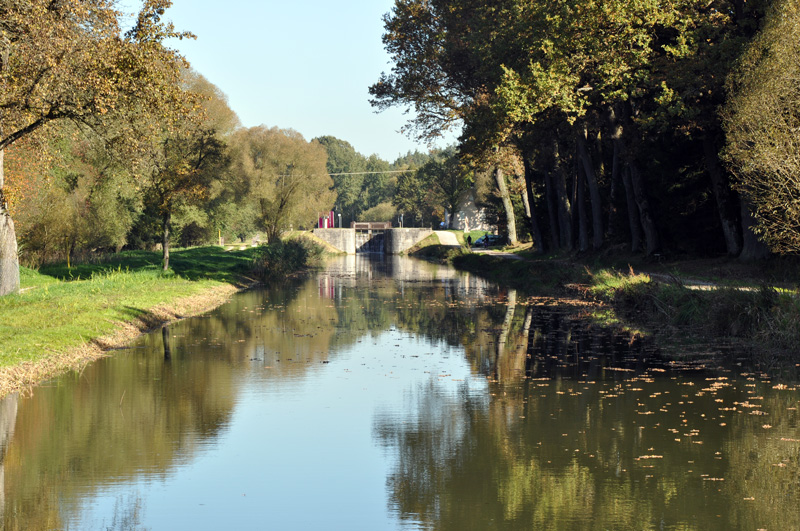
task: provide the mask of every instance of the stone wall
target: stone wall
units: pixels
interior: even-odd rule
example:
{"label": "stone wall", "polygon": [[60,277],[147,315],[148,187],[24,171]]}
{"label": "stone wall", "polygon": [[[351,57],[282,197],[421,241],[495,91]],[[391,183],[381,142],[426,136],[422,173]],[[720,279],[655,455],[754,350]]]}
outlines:
{"label": "stone wall", "polygon": [[348,254],[356,254],[356,246],[355,229],[313,229],[313,234],[337,249]]}
{"label": "stone wall", "polygon": [[428,236],[434,232],[430,229],[422,228],[395,228],[386,231],[385,252],[392,255],[402,254]]}
{"label": "stone wall", "polygon": [[[394,228],[383,231],[384,237],[384,250],[385,254],[395,255],[402,254],[429,235],[433,233],[432,229],[418,228]],[[348,254],[356,254],[356,243],[357,239],[355,229],[314,229],[313,234],[337,249]]]}

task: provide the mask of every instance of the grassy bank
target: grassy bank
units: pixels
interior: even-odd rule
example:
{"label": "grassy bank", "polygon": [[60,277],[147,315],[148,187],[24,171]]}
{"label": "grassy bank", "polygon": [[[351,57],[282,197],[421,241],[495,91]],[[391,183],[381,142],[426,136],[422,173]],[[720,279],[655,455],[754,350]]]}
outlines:
{"label": "grassy bank", "polygon": [[[23,268],[21,272],[22,293],[0,298],[0,395],[25,387],[82,365],[103,355],[106,350],[120,346],[142,332],[166,322],[205,312],[221,304],[237,290],[258,280],[284,276],[307,265],[297,248],[307,249],[313,246],[282,243],[277,246],[267,246],[237,251],[225,251],[216,246],[173,251],[171,255],[171,271],[161,272],[161,254],[142,251],[123,252],[97,263],[74,265],[70,268],[60,264],[43,267],[38,271]],[[263,268],[264,255],[271,256],[271,268]]]}
{"label": "grassy bank", "polygon": [[[457,256],[467,252],[466,247],[455,247],[447,245],[443,245],[435,233],[428,236],[407,250],[405,254],[433,262],[447,263],[451,262]],[[459,231],[449,231],[454,233],[461,246],[465,245],[463,239],[463,233]]]}
{"label": "grassy bank", "polygon": [[500,256],[489,254],[465,253],[453,258],[452,262],[455,267],[478,274],[485,278],[502,285],[525,291],[534,292],[544,290],[555,290],[568,284],[587,281],[588,277],[584,268],[570,264],[546,260],[536,261],[513,260]]}
{"label": "grassy bank", "polygon": [[[489,255],[468,254],[454,258],[455,267],[481,275],[500,284],[530,292],[554,291],[603,303],[595,312],[595,320],[643,333],[672,337],[716,339],[737,342],[743,347],[785,356],[800,355],[800,300],[797,289],[789,289],[754,278],[718,279],[714,282],[685,283],[675,274],[656,274],[636,273],[630,266],[627,270],[555,260],[534,260],[516,261]],[[702,271],[696,268],[692,272],[698,276]]]}

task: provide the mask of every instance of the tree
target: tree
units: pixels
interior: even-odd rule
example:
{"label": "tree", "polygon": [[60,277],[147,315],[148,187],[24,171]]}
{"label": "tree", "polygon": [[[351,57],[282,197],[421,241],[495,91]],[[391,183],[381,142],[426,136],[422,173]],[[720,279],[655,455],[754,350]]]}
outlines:
{"label": "tree", "polygon": [[153,211],[159,218],[162,237],[163,271],[167,271],[169,267],[170,232],[174,215],[178,209],[198,203],[207,198],[211,185],[211,180],[215,177],[224,161],[224,144],[214,129],[197,122],[195,117],[187,116],[184,120],[155,140],[145,152],[146,161],[141,170],[142,193],[145,203],[151,205]]}
{"label": "tree", "polygon": [[463,194],[471,188],[474,181],[474,172],[460,161],[458,153],[453,146],[441,151],[432,151],[427,161],[418,169],[401,174],[397,179],[393,203],[399,212],[403,213],[407,224],[416,221],[439,219],[446,222],[448,214],[450,229],[458,210],[458,206]]}
{"label": "tree", "polygon": [[403,226],[423,225],[425,219],[431,220],[440,205],[433,191],[434,182],[437,176],[434,166],[425,165],[418,170],[400,174],[397,181],[397,188],[392,203],[396,208],[397,212],[403,215]]}
{"label": "tree", "polygon": [[383,202],[363,212],[360,217],[360,221],[375,222],[382,222],[394,219],[397,213],[396,208],[389,202]]}
{"label": "tree", "polygon": [[432,162],[437,165],[433,172],[438,174],[435,184],[443,208],[449,215],[447,228],[452,229],[455,218],[459,211],[459,206],[465,193],[471,189],[474,183],[474,172],[459,160],[454,150],[450,150],[447,157],[441,162]]}
{"label": "tree", "polygon": [[373,153],[367,159],[367,170],[369,173],[365,176],[361,194],[364,199],[366,210],[391,200],[391,198],[394,194],[396,183],[396,179],[388,172],[391,171],[391,165]]}
{"label": "tree", "polygon": [[[224,164],[214,165],[215,174],[207,176],[209,187],[202,201],[179,211],[176,225],[180,226],[180,245],[195,245],[217,239],[218,235],[222,233],[235,235],[243,240],[256,231],[254,223],[255,216],[248,206],[237,204],[234,192],[227,184],[224,175],[227,170],[227,156]],[[197,99],[202,110],[200,118],[203,127],[212,131],[220,142],[227,143],[231,136],[240,126],[239,118],[229,106],[227,96],[216,86],[199,73],[190,69],[183,72],[182,86]]]}
{"label": "tree", "polygon": [[26,139],[16,143],[9,149],[8,174],[8,188],[12,196],[10,207],[17,220],[18,237],[25,251],[23,260],[34,265],[57,259],[66,259],[68,266],[73,257],[98,250],[115,251],[123,246],[140,203],[130,172],[111,156],[102,140],[95,135],[86,135],[67,122],[61,122],[48,128],[48,135],[36,144],[36,150],[33,154]]}
{"label": "tree", "polygon": [[726,161],[736,177],[736,186],[753,206],[756,223],[755,230],[773,251],[781,253],[800,253],[800,144],[797,133],[800,122],[800,6],[796,1],[774,2],[762,30],[748,47],[729,80],[730,97],[722,114],[727,137],[725,152]]}
{"label": "tree", "polygon": [[327,154],[325,148],[317,141],[308,142],[296,131],[261,126],[237,131],[231,138],[231,179],[241,201],[254,201],[258,215],[258,226],[265,231],[269,242],[277,241],[284,231],[292,227],[312,227],[319,213],[330,210],[334,203],[335,195],[332,191],[333,182],[326,168]]}
{"label": "tree", "polygon": [[[659,250],[675,223],[663,210],[687,215],[710,194],[715,198],[719,231],[730,254],[735,255],[742,245],[735,198],[716,158],[720,127],[716,109],[721,102],[722,80],[760,16],[764,0],[714,0],[701,4],[693,0],[664,3],[649,1],[560,0],[547,2],[536,0],[398,0],[385,21],[384,43],[393,60],[393,69],[369,89],[376,107],[404,106],[417,112],[407,128],[426,139],[451,126],[463,124],[460,151],[481,158],[494,148],[520,148],[527,166],[526,187],[535,190],[551,221],[547,227],[560,247],[571,251],[577,239],[579,250],[602,247],[608,234],[603,216],[617,207],[608,203],[625,180],[632,246],[651,255]],[[669,204],[669,191],[693,186],[695,195],[685,204]],[[702,188],[682,175],[695,176],[698,168],[708,174]],[[685,158],[685,147],[694,153]]]}
{"label": "tree", "polygon": [[168,109],[176,94],[179,69],[184,60],[175,52],[162,44],[166,38],[185,38],[190,34],[176,32],[171,24],[163,23],[160,18],[171,4],[170,0],[145,0],[133,29],[121,37],[117,11],[112,0],[18,0],[0,5],[0,294],[15,292],[19,284],[19,270],[15,230],[4,199],[3,152],[8,146],[54,121],[67,119],[94,126],[128,107]]}
{"label": "tree", "polygon": [[324,136],[314,139],[324,147],[327,153],[327,161],[326,165],[327,171],[331,175],[337,195],[334,210],[342,215],[343,222],[348,225],[359,218],[359,214],[365,209],[365,203],[362,194],[368,162],[366,158],[355,150],[350,143],[332,136]]}

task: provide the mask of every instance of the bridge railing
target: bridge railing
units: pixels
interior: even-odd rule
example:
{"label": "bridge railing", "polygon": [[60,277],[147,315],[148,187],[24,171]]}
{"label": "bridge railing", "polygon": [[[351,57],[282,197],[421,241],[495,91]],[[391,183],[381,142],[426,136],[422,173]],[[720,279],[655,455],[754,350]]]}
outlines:
{"label": "bridge railing", "polygon": [[384,230],[393,228],[391,222],[351,222],[351,228],[358,230]]}

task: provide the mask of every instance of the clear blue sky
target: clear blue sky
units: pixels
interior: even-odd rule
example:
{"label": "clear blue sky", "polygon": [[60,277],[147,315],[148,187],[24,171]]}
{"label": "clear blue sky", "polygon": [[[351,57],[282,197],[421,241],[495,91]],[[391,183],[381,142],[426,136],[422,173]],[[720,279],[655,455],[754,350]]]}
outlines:
{"label": "clear blue sky", "polygon": [[[264,125],[296,129],[308,140],[320,135],[332,135],[349,142],[364,155],[376,154],[390,162],[410,150],[427,151],[427,147],[410,139],[398,131],[407,120],[400,108],[376,114],[369,103],[368,87],[378,80],[380,73],[392,69],[381,39],[383,31],[382,16],[391,10],[394,0],[359,0],[344,2],[324,0],[228,0],[224,2],[205,0],[175,0],[165,16],[180,30],[187,30],[197,35],[197,40],[176,42],[174,46],[189,60],[193,67],[221,89],[229,97],[229,104],[246,127]],[[121,4],[126,11],[133,12],[141,3],[134,0],[124,0]],[[451,135],[438,146],[455,142]]]}

